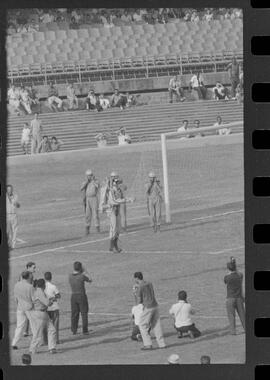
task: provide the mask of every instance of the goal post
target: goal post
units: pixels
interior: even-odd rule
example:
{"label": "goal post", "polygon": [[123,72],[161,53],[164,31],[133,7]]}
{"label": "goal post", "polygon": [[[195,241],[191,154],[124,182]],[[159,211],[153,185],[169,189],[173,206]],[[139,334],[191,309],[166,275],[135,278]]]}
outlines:
{"label": "goal post", "polygon": [[204,133],[207,133],[207,136],[204,135],[203,140],[209,136],[217,135],[219,130],[230,130],[229,134],[239,132],[243,132],[243,120],[234,122],[223,124],[215,126],[211,126],[198,128],[194,128],[183,131],[177,132],[170,132],[161,134],[161,145],[162,161],[163,175],[164,193],[165,215],[165,219],[166,223],[171,223],[170,193],[169,186],[168,164],[167,143],[168,138],[184,138],[195,137]]}

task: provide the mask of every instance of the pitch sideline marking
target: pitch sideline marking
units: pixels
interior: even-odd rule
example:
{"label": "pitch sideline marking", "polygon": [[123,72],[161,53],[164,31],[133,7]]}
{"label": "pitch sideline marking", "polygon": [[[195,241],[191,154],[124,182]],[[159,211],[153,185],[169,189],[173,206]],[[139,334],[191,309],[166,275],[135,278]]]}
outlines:
{"label": "pitch sideline marking", "polygon": [[[99,239],[83,242],[73,244],[65,246],[48,249],[35,252],[24,255],[9,258],[9,261],[12,261],[21,258],[33,256],[48,252],[53,252],[57,250],[65,249],[88,244],[95,243],[108,240],[110,238],[108,237],[100,239]],[[212,218],[219,216],[230,215],[228,214],[239,213],[245,210],[241,209],[239,210],[235,210],[228,212],[216,214],[198,218],[194,218],[189,221],[199,220],[202,220]],[[124,236],[137,233],[141,231],[131,231],[122,236]],[[211,253],[214,254],[216,253]]]}

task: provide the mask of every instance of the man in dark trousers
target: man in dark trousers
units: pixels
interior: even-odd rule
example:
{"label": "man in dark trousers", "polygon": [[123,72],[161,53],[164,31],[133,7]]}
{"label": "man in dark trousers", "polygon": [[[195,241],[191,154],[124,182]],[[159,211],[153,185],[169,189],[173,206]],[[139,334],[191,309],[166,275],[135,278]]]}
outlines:
{"label": "man in dark trousers", "polygon": [[230,272],[224,277],[224,281],[227,286],[227,298],[226,303],[227,313],[229,321],[230,327],[230,331],[232,335],[236,335],[235,320],[235,311],[237,311],[241,322],[245,331],[245,318],[244,299],[242,290],[243,274],[236,270],[236,264],[235,260],[231,260],[227,265],[227,268]]}
{"label": "man in dark trousers", "polygon": [[237,86],[239,83],[239,64],[235,56],[233,56],[232,61],[227,67],[227,69],[231,83],[231,93],[232,99],[236,100],[236,90]]}
{"label": "man in dark trousers", "polygon": [[74,336],[77,334],[78,324],[80,312],[82,317],[82,328],[84,336],[89,334],[88,329],[88,312],[89,308],[88,303],[88,299],[85,290],[85,282],[91,283],[92,281],[88,273],[85,272],[81,262],[74,262],[73,266],[74,270],[69,276],[69,281],[71,288],[71,330]]}

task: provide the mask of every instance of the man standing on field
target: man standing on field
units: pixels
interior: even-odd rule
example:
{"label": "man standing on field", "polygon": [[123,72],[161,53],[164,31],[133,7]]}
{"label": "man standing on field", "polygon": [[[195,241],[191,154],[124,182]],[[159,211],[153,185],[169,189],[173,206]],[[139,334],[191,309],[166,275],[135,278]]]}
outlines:
{"label": "man standing on field", "polygon": [[148,212],[154,232],[160,231],[161,217],[161,211],[162,193],[162,189],[160,183],[160,182],[156,177],[155,173],[151,171],[148,176],[149,176],[149,181],[146,185],[147,204]]}
{"label": "man standing on field", "polygon": [[6,216],[8,243],[8,245],[10,249],[14,249],[16,244],[16,240],[18,224],[17,217],[16,209],[20,207],[20,204],[19,204],[17,195],[13,192],[13,186],[11,185],[7,185],[6,196]]}
{"label": "man standing on field", "polygon": [[98,209],[98,193],[100,186],[99,182],[96,179],[92,171],[93,170],[88,169],[85,174],[87,179],[82,183],[81,188],[82,193],[83,191],[83,199],[85,210],[86,227],[85,234],[89,236],[92,218],[93,216],[95,226],[98,233],[100,230],[100,225]]}

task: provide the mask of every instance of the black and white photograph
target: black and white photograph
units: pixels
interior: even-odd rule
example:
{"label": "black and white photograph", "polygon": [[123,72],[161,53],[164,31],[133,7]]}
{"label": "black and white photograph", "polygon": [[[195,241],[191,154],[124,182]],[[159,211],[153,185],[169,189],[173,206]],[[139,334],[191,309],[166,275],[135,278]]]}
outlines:
{"label": "black and white photograph", "polygon": [[245,321],[244,159],[243,106],[244,101],[243,8],[65,8],[13,8],[7,10],[6,48],[8,85],[7,94],[7,125],[6,190],[6,233],[9,250],[9,353],[11,366],[20,366],[189,364],[246,364]]}

